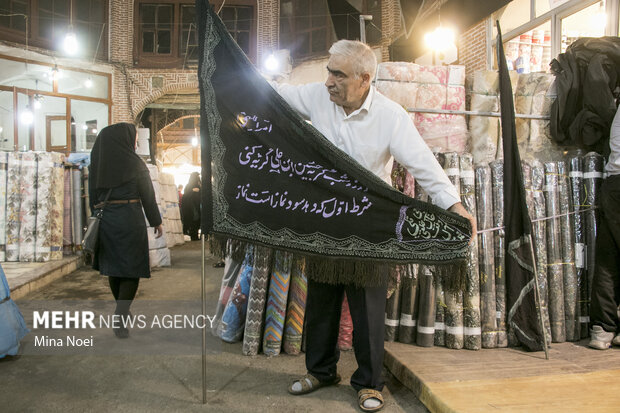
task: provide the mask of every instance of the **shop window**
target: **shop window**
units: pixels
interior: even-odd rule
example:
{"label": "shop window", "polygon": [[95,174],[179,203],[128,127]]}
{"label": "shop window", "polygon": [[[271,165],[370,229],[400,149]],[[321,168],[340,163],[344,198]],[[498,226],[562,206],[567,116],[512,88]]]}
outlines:
{"label": "shop window", "polygon": [[519,73],[547,72],[549,68],[549,64],[551,60],[551,26],[549,21],[540,26],[504,43],[504,47],[508,69],[515,70]]}
{"label": "shop window", "polygon": [[0,150],[9,151],[14,150],[14,114],[13,103],[14,96],[12,92],[4,91],[0,91],[0,106],[3,110],[0,110]]}
{"label": "shop window", "polygon": [[605,35],[606,22],[605,1],[601,1],[585,8],[561,20],[561,51],[565,52],[567,47],[576,40],[581,37],[601,37]]}
{"label": "shop window", "polygon": [[507,33],[530,21],[531,15],[531,5],[530,0],[514,0],[493,15],[494,37],[497,32],[496,29],[495,20],[499,18],[501,29],[503,34]]}
{"label": "shop window", "polygon": [[332,42],[332,28],[326,0],[287,0],[280,3],[280,48],[285,49],[289,49],[293,58],[301,58],[324,54],[326,54]]}
{"label": "shop window", "polygon": [[92,73],[62,69],[59,71],[58,82],[58,92],[61,93],[71,95],[76,95],[96,98],[107,99],[109,95],[109,79],[107,76],[97,75]]}
{"label": "shop window", "polygon": [[100,130],[109,124],[109,108],[107,104],[90,101],[71,99],[71,137],[73,150],[77,152],[83,152],[91,150],[97,135]]}
{"label": "shop window", "polygon": [[0,27],[14,31],[25,36],[27,24],[26,25],[28,10],[28,0],[5,0],[0,2],[0,16]]}
{"label": "shop window", "polygon": [[[198,59],[198,43],[195,5],[193,1],[183,0],[171,0],[164,2],[155,2],[151,0],[136,0],[135,23],[136,42],[135,47],[135,64],[145,67],[185,67],[189,64],[196,64]],[[229,1],[211,3],[226,25],[230,33],[247,55],[253,60],[256,54],[255,1],[243,0]]]}
{"label": "shop window", "polygon": [[80,44],[80,55],[85,56],[96,56],[104,59],[107,55],[107,33],[104,29],[107,25],[108,0],[81,0],[77,1],[61,0],[2,0],[0,4],[0,13],[7,16],[0,16],[0,40],[6,40],[12,42],[53,50],[57,50],[62,43],[62,39],[72,25]]}

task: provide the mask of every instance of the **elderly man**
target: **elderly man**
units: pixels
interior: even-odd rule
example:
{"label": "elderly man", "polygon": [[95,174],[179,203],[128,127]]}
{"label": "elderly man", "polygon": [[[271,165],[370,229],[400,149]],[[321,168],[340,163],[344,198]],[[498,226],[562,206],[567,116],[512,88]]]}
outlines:
{"label": "elderly man", "polygon": [[[308,120],[330,141],[389,184],[392,159],[395,159],[413,175],[438,206],[460,214],[470,220],[475,234],[475,222],[460,203],[459,195],[414,126],[405,110],[376,91],[372,84],[376,68],[376,56],[366,44],[356,41],[340,40],[329,49],[328,76],[324,86],[319,83],[296,86],[282,84],[274,86],[287,102]],[[335,285],[316,282],[309,277],[306,313],[306,366],[309,373],[292,383],[287,391],[294,395],[306,394],[341,381],[336,367],[339,356],[337,344],[341,306],[345,290],[354,326],[353,342],[358,368],[351,377],[351,384],[358,392],[358,404],[363,411],[379,411],[384,404],[381,392],[384,383],[381,376],[383,361],[384,319],[386,287],[359,288],[352,285]]]}

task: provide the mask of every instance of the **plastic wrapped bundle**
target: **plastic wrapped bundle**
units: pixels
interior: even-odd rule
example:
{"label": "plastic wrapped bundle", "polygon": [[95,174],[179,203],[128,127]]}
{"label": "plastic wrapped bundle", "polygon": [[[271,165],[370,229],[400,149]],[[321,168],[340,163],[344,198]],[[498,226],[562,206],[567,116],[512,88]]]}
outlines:
{"label": "plastic wrapped bundle", "polygon": [[549,343],[551,339],[551,331],[548,306],[549,300],[547,253],[547,240],[546,202],[543,190],[545,179],[544,167],[542,163],[534,159],[531,163],[531,170],[532,204],[528,206],[530,212],[530,216],[533,222],[532,226],[535,249],[537,274],[540,297],[540,313],[542,317],[545,330],[545,334]]}
{"label": "plastic wrapped bundle", "polygon": [[[454,292],[448,291],[444,291],[444,297],[446,306],[445,311],[445,346],[454,349],[459,349],[463,348],[463,291]],[[443,166],[446,174],[459,193],[461,192],[460,187],[459,155],[455,152],[449,152],[444,154],[444,162]]]}
{"label": "plastic wrapped bundle", "polygon": [[292,253],[276,250],[274,254],[274,259],[265,313],[265,330],[263,340],[263,354],[270,356],[275,356],[280,354],[284,325],[290,281],[292,260]]}
{"label": "plastic wrapped bundle", "polygon": [[[398,340],[398,333],[400,317],[401,295],[400,286],[400,282],[398,282],[391,295],[386,299],[385,322],[384,340],[391,342]],[[403,272],[402,268],[403,266],[399,266],[399,274]]]}
{"label": "plastic wrapped bundle", "polygon": [[52,227],[52,239],[51,243],[52,247],[51,256],[51,260],[60,260],[63,256],[63,252],[64,212],[64,164],[65,156],[60,153],[52,153],[54,164],[54,172],[53,176],[54,182],[54,197],[52,217],[51,223]]}
{"label": "plastic wrapped bundle", "polygon": [[[416,80],[419,84],[417,91],[415,108],[454,110],[465,110],[465,66],[420,66]],[[467,127],[464,115],[456,115],[421,113],[415,113],[414,122],[422,137],[431,148],[439,148],[443,151],[454,151],[461,153],[467,150]]]}
{"label": "plastic wrapped bundle", "polygon": [[[555,79],[555,75],[544,73],[539,73],[539,79],[532,99],[531,114],[545,116],[550,116],[551,110],[551,106],[555,98],[550,92]],[[541,154],[554,146],[551,136],[550,120],[544,120],[532,119],[530,123],[530,132],[527,150],[531,153],[537,154]]]}
{"label": "plastic wrapped bundle", "polygon": [[39,182],[36,189],[36,233],[35,260],[42,262],[50,260],[52,251],[52,234],[53,228],[52,223],[54,202],[63,201],[55,198],[54,178],[55,172],[54,168],[53,153],[37,153],[37,178]]}
{"label": "plastic wrapped bundle", "polygon": [[212,334],[219,337],[219,333],[222,315],[227,304],[241,269],[242,263],[234,260],[228,256],[225,261],[224,275],[221,282],[220,291],[215,312],[214,321],[212,325]]}
{"label": "plastic wrapped bundle", "polygon": [[405,265],[401,280],[401,301],[400,316],[398,336],[398,341],[404,343],[415,343],[416,333],[418,307],[418,301],[417,297],[418,291],[418,274],[419,266],[414,264]]}
{"label": "plastic wrapped bundle", "polygon": [[80,168],[74,167],[72,170],[72,202],[73,206],[72,210],[73,230],[73,236],[76,252],[81,254],[82,231],[83,231],[82,218],[83,209],[82,206],[82,190],[81,186],[82,180]]}
{"label": "plastic wrapped bundle", "polygon": [[227,342],[236,342],[242,339],[244,329],[252,271],[253,271],[253,264],[254,246],[249,246],[246,251],[246,254],[238,276],[225,308],[222,315],[218,330],[218,334],[221,339]]}
{"label": "plastic wrapped bundle", "polygon": [[7,175],[8,153],[6,152],[0,151],[0,262],[5,261],[6,239],[6,210],[7,188]]}
{"label": "plastic wrapped bundle", "polygon": [[287,308],[284,334],[282,347],[285,353],[293,355],[298,354],[301,350],[302,337],[306,303],[307,299],[307,277],[305,271],[305,259],[299,256],[294,256],[291,271],[291,283]]}
{"label": "plastic wrapped bundle", "polygon": [[71,168],[65,166],[63,171],[64,177],[63,176],[64,181],[63,226],[63,254],[68,255],[73,253],[73,230],[72,209],[74,209],[72,195],[72,181]]}
{"label": "plastic wrapped bundle", "polygon": [[547,162],[544,164],[545,172],[545,184],[544,191],[546,200],[547,226],[547,250],[548,260],[549,310],[552,339],[553,342],[562,342],[566,341],[564,304],[564,292],[562,256],[561,249],[561,231],[559,215],[560,211],[559,201],[558,172],[557,162]]}
{"label": "plastic wrapped bundle", "polygon": [[405,108],[415,108],[417,95],[418,86],[417,79],[420,66],[414,63],[404,62],[382,62],[377,67],[377,72],[376,89],[380,92]]}
{"label": "plastic wrapped bundle", "polygon": [[341,316],[339,330],[339,334],[337,344],[339,350],[347,351],[352,349],[353,333],[353,325],[351,317],[347,298],[345,293],[344,295],[341,312]]}
{"label": "plastic wrapped bundle", "polygon": [[21,152],[9,152],[7,160],[7,178],[6,201],[6,246],[6,254],[5,259],[12,262],[19,261],[19,230],[20,226],[21,190]]}
{"label": "plastic wrapped bundle", "polygon": [[596,239],[598,220],[598,210],[596,209],[600,188],[602,182],[603,160],[602,156],[594,152],[590,152],[584,156],[584,170],[583,179],[585,194],[584,208],[586,241],[586,256],[587,288],[587,297],[582,297],[582,301],[585,300],[589,308],[590,304],[592,284],[595,268],[595,253]]}
{"label": "plastic wrapped bundle", "polygon": [[577,279],[575,263],[574,244],[574,232],[572,222],[572,213],[570,188],[568,174],[568,167],[565,161],[558,161],[558,188],[560,211],[561,240],[563,269],[564,295],[564,305],[566,329],[566,341],[576,341],[580,339],[580,327],[577,312],[578,300]]}
{"label": "plastic wrapped bundle", "polygon": [[[515,112],[521,114],[532,114],[532,108],[533,98],[541,74],[537,73],[522,73],[524,74],[519,74],[518,81],[514,96],[515,104]],[[524,118],[515,118],[515,124],[516,128],[517,142],[520,148],[525,148],[530,136],[530,119]]]}
{"label": "plastic wrapped bundle", "polygon": [[[473,244],[469,248],[469,257],[467,261],[466,272],[466,286],[463,295],[464,348],[472,350],[479,350],[481,346],[480,302],[480,284],[478,268],[478,242],[476,237]],[[461,199],[464,207],[472,216],[476,217],[475,181],[473,167],[473,156],[470,154],[464,154],[460,156],[460,189]]]}
{"label": "plastic wrapped bundle", "polygon": [[577,311],[580,329],[579,338],[585,338],[589,336],[588,325],[588,319],[589,311],[586,299],[588,293],[585,266],[585,224],[582,210],[584,205],[583,172],[583,158],[578,155],[569,158],[569,172],[571,191],[571,204],[574,213],[571,215],[574,232],[575,267],[577,283],[577,299],[579,304]]}
{"label": "plastic wrapped bundle", "polygon": [[270,274],[270,267],[273,249],[261,246],[256,246],[248,300],[248,303],[243,341],[242,354],[250,356],[257,355],[261,343],[267,291]]}
{"label": "plastic wrapped bundle", "polygon": [[19,261],[24,262],[31,262],[35,260],[36,216],[36,195],[37,179],[36,156],[35,152],[23,152],[21,155],[20,189],[21,193],[20,216],[19,237]]}
{"label": "plastic wrapped bundle", "polygon": [[482,331],[482,348],[496,348],[498,344],[497,329],[494,254],[494,237],[492,231],[486,231],[493,228],[493,215],[491,173],[490,167],[486,164],[482,164],[475,167],[477,217],[478,229],[483,232],[478,235],[479,255],[480,289],[481,323]]}
{"label": "plastic wrapped bundle", "polygon": [[497,339],[498,347],[507,347],[508,343],[506,321],[506,289],[505,266],[505,240],[504,219],[504,209],[503,186],[504,177],[503,168],[503,160],[496,160],[489,164],[491,169],[492,179],[493,215],[493,224],[495,228],[500,228],[493,232],[494,238],[495,276],[497,332]]}
{"label": "plastic wrapped bundle", "polygon": [[434,345],[435,331],[435,302],[436,294],[433,280],[434,276],[435,268],[434,266],[421,265],[419,271],[419,299],[420,303],[418,313],[418,318],[416,340],[416,345],[424,347],[431,347]]}

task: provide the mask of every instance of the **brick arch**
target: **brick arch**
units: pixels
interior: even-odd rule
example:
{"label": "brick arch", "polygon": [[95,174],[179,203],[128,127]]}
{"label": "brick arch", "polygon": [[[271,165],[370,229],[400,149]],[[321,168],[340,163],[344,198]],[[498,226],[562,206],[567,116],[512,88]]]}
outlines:
{"label": "brick arch", "polygon": [[185,89],[196,88],[198,91],[199,85],[198,81],[190,81],[192,82],[180,83],[174,83],[170,85],[165,86],[161,89],[157,89],[148,94],[141,97],[132,105],[132,112],[137,119],[139,115],[145,108],[148,104],[153,102],[163,95],[179,90]]}

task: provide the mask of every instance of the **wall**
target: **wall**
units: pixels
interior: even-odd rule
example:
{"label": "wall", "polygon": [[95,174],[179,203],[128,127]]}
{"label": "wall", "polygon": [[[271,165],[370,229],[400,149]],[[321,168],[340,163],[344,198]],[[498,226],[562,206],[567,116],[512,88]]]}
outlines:
{"label": "wall", "polygon": [[485,70],[487,69],[486,40],[487,36],[486,27],[486,19],[473,26],[462,34],[459,37],[457,46],[459,51],[459,56],[458,65],[466,65],[466,76],[471,76],[474,71]]}

